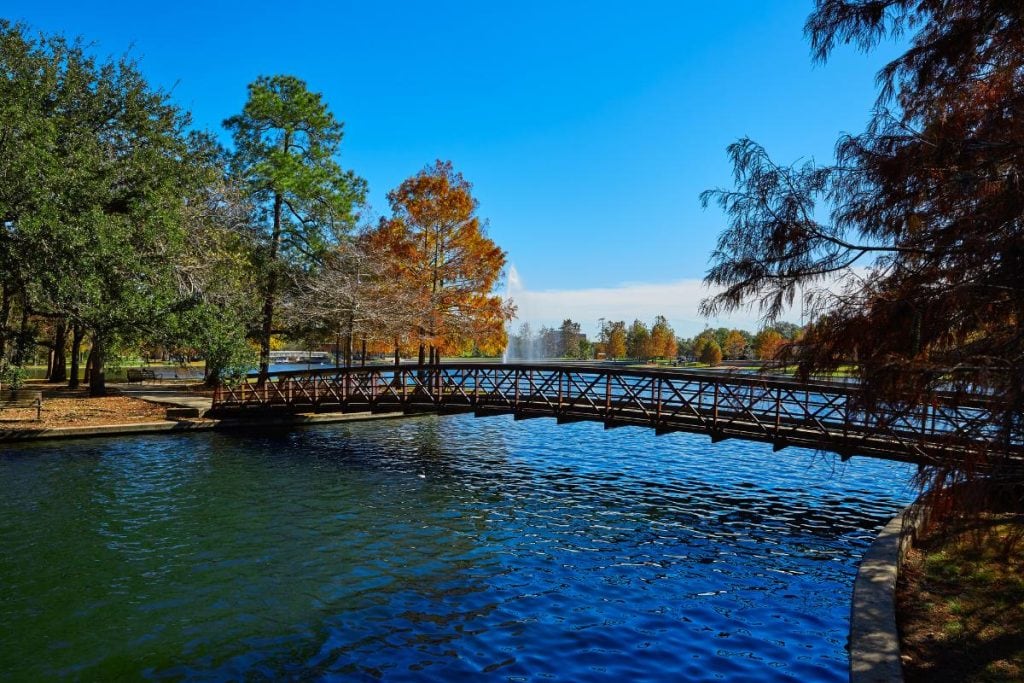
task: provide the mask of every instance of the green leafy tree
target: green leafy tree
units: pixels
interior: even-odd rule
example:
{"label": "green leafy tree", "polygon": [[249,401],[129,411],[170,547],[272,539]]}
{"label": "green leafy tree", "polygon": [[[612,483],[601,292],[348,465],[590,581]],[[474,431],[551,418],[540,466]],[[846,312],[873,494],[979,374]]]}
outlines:
{"label": "green leafy tree", "polygon": [[182,197],[189,195],[193,174],[185,130],[189,118],[169,101],[166,94],[152,89],[133,62],[125,58],[100,64],[76,47],[56,40],[40,44],[40,52],[49,60],[54,78],[46,80],[48,106],[38,110],[53,133],[54,152],[64,161],[57,168],[49,164],[39,181],[49,198],[11,224],[26,252],[25,269],[32,274],[25,293],[36,313],[74,324],[78,339],[87,334],[90,342],[90,395],[105,394],[105,367],[109,350],[151,332],[169,312],[182,305],[174,279],[174,261],[184,241]]}
{"label": "green leafy tree", "polygon": [[[699,360],[703,354],[705,347],[712,343],[718,344],[715,331],[710,329],[706,329],[695,337],[693,343],[693,353]],[[719,344],[719,349],[721,348]]]}
{"label": "green leafy tree", "polygon": [[634,320],[627,334],[627,353],[630,357],[640,361],[647,361],[651,356],[650,332],[645,323],[639,320]]}
{"label": "green leafy tree", "polygon": [[779,333],[784,340],[789,341],[796,341],[802,334],[802,327],[790,322],[782,321],[777,321],[769,327]]}
{"label": "green leafy tree", "polygon": [[275,332],[275,312],[286,276],[291,272],[314,268],[329,246],[354,225],[356,207],[364,201],[366,183],[349,171],[342,170],[338,160],[344,127],[328,109],[320,94],[309,91],[305,82],[293,76],[279,75],[259,78],[248,87],[248,99],[241,114],[227,119],[224,126],[232,133],[235,146],[233,167],[247,188],[255,210],[254,221],[263,228],[262,248],[256,253],[256,261],[264,273],[261,291],[262,310],[259,333],[260,351],[259,382],[265,381],[269,370],[270,339]]}
{"label": "green leafy tree", "polygon": [[722,362],[723,355],[717,341],[711,340],[702,346],[699,358],[700,362],[704,363],[710,366],[716,366]]}
{"label": "green leafy tree", "polygon": [[580,328],[580,324],[575,322],[570,319],[565,319],[560,328],[560,355],[567,358],[581,358],[581,353],[580,343],[582,336]]}
{"label": "green leafy tree", "polygon": [[0,80],[0,176],[3,180],[0,184],[0,364],[7,357],[8,343],[12,335],[11,321],[14,314],[28,309],[28,257],[33,253],[33,246],[23,233],[22,223],[31,216],[38,216],[48,205],[50,179],[60,166],[55,153],[56,139],[47,104],[54,96],[59,70],[49,40],[28,38],[26,27],[0,19],[0,70],[5,75]]}
{"label": "green leafy tree", "polygon": [[677,347],[677,354],[680,356],[696,358],[694,338],[683,338],[681,337],[676,339]]}

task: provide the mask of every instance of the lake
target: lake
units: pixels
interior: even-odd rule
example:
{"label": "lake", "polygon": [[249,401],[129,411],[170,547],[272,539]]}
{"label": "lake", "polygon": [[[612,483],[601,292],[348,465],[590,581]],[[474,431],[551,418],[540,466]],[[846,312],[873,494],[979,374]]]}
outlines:
{"label": "lake", "polygon": [[552,419],[474,418],[464,415],[351,423],[254,434],[224,432],[15,445],[0,449],[0,587],[0,678],[7,680],[149,678],[207,680],[622,680],[846,681],[850,594],[859,559],[883,524],[913,498],[911,465],[856,458],[844,464],[835,456],[736,440],[712,445],[707,437],[577,423],[557,427]]}

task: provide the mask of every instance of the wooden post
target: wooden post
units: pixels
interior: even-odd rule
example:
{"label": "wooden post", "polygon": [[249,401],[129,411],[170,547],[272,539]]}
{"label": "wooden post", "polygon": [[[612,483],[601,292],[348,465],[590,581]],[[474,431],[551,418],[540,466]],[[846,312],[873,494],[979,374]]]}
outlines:
{"label": "wooden post", "polygon": [[775,433],[778,437],[781,427],[781,413],[782,391],[781,387],[775,387]]}
{"label": "wooden post", "polygon": [[713,410],[713,428],[717,430],[718,413],[719,393],[719,385],[717,380],[714,385]]}
{"label": "wooden post", "polygon": [[652,386],[652,392],[656,391],[655,401],[656,405],[656,419],[660,424],[662,408],[662,378],[657,378]]}
{"label": "wooden post", "polygon": [[606,379],[605,416],[604,416],[606,420],[611,414],[611,375],[609,371],[605,371]]}

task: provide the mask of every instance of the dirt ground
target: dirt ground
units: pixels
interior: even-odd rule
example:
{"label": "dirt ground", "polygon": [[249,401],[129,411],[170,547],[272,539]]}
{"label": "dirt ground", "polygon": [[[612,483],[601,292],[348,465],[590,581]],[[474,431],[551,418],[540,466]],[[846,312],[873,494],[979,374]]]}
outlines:
{"label": "dirt ground", "polygon": [[999,520],[960,534],[930,537],[909,552],[901,568],[897,594],[897,608],[905,682],[910,683],[956,683],[981,681],[1018,682],[1024,680],[1024,540],[1024,520],[1014,518],[1010,524]]}
{"label": "dirt ground", "polygon": [[54,388],[30,384],[25,389],[43,389],[41,421],[36,421],[36,408],[3,409],[0,413],[0,431],[13,430],[28,430],[152,422],[166,420],[166,407],[131,397],[115,395],[99,398],[89,398],[85,389],[73,391],[58,387]]}

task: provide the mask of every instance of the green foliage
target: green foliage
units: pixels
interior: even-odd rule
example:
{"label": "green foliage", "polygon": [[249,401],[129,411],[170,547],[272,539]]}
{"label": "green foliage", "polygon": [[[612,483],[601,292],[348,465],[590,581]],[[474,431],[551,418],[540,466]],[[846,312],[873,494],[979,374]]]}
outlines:
{"label": "green foliage", "polygon": [[315,270],[327,249],[355,225],[355,208],[364,201],[366,183],[349,171],[344,171],[337,160],[343,133],[343,125],[335,119],[318,93],[310,92],[304,82],[293,76],[279,75],[259,78],[248,87],[249,96],[241,114],[227,119],[223,124],[232,134],[235,146],[232,164],[235,175],[246,190],[253,209],[253,221],[262,228],[263,244],[254,254],[253,263],[263,271],[261,286],[263,307],[260,333],[261,355],[261,380],[265,378],[269,363],[270,338],[274,331],[274,316],[280,297],[280,283],[285,273]]}
{"label": "green foliage", "polygon": [[651,357],[650,348],[650,332],[645,323],[639,320],[634,320],[627,333],[626,338],[627,353],[629,357],[638,360],[646,360]]}
{"label": "green foliage", "polygon": [[[275,229],[280,231],[280,252],[272,257],[294,262],[314,262],[337,237],[348,232],[354,224],[356,207],[364,201],[367,184],[352,172],[343,170],[337,160],[343,135],[343,124],[335,119],[318,93],[309,91],[305,82],[293,76],[278,75],[270,77],[262,76],[248,86],[249,96],[242,113],[226,120],[223,125],[232,133],[235,148],[232,163],[235,172],[245,184],[257,212],[256,217],[271,240]],[[279,197],[284,204],[279,226],[274,226],[274,200]]]}
{"label": "green foliage", "polygon": [[716,366],[722,362],[723,355],[721,348],[716,341],[711,340],[702,346],[699,358],[700,361],[710,366]]}
{"label": "green foliage", "polygon": [[0,140],[15,140],[17,149],[10,160],[22,173],[31,166],[31,192],[16,204],[6,201],[0,260],[16,260],[18,268],[4,271],[6,289],[19,292],[23,308],[79,324],[90,332],[95,354],[94,391],[102,392],[104,345],[118,336],[145,334],[167,311],[180,304],[173,265],[183,245],[182,198],[188,194],[193,179],[184,130],[189,118],[170,103],[166,94],[152,89],[133,62],[125,58],[99,63],[79,46],[58,38],[26,39],[24,28],[0,23],[0,68],[15,75],[3,84],[15,99],[5,101],[14,122],[0,115]]}
{"label": "green foliage", "polygon": [[179,345],[196,349],[205,360],[208,384],[214,386],[222,382],[239,381],[258,366],[258,357],[255,349],[246,339],[246,325],[231,309],[208,302],[202,302],[174,317],[170,338]]}
{"label": "green foliage", "polygon": [[26,372],[23,367],[2,361],[0,361],[0,387],[5,387],[11,390],[18,390],[23,387],[26,376]]}
{"label": "green foliage", "polygon": [[581,358],[581,341],[582,335],[579,324],[569,319],[565,319],[560,328],[560,355],[565,357],[574,359]]}

